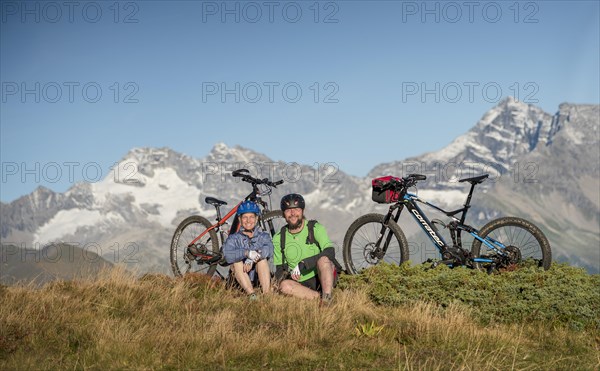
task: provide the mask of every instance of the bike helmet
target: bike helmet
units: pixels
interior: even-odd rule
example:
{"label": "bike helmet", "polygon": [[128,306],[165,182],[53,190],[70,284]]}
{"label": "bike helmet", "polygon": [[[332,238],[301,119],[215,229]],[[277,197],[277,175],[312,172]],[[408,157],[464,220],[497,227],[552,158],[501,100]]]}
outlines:
{"label": "bike helmet", "polygon": [[252,201],[243,201],[239,206],[237,210],[237,214],[240,215],[247,213],[253,213],[257,215],[260,215],[260,209],[258,205],[254,202]]}
{"label": "bike helmet", "polygon": [[288,194],[281,199],[281,202],[280,207],[282,211],[293,208],[299,208],[304,209],[305,207],[305,201],[303,197],[301,195],[297,194]]}

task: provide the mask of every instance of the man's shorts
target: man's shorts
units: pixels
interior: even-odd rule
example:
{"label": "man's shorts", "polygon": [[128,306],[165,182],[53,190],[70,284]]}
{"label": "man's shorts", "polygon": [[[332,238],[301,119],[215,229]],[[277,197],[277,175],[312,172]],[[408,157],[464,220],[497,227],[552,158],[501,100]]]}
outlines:
{"label": "man's shorts", "polygon": [[[321,286],[320,281],[317,274],[311,278],[306,280],[298,283],[312,290],[319,292],[323,291],[322,290]],[[335,287],[337,283],[338,279],[338,274],[334,267],[334,274],[333,287]]]}

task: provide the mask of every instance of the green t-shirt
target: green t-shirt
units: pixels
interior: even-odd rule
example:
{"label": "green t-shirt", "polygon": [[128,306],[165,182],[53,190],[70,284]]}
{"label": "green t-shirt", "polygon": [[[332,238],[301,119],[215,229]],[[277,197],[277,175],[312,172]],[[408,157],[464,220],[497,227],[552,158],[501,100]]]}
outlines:
{"label": "green t-shirt", "polygon": [[[314,238],[320,244],[321,249],[315,244],[307,244],[308,232],[308,220],[305,219],[303,229],[299,232],[292,235],[286,227],[285,246],[285,256],[286,262],[290,271],[294,269],[298,263],[304,259],[317,255],[324,249],[333,245],[328,236],[325,228],[320,223],[315,223],[314,230]],[[273,237],[274,253],[274,266],[282,265],[281,241],[280,231]],[[302,282],[315,276],[317,270],[316,267],[314,269],[301,271],[301,276],[298,282]]]}

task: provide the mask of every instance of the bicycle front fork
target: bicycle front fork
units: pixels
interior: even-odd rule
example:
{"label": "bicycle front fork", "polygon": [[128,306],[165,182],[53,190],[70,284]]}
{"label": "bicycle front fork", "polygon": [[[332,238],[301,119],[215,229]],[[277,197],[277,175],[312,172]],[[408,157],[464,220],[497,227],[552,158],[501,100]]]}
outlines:
{"label": "bicycle front fork", "polygon": [[[391,241],[393,236],[393,232],[388,226],[389,222],[393,220],[393,222],[397,223],[399,219],[401,212],[403,208],[403,205],[393,204],[395,205],[390,206],[389,212],[385,215],[382,227],[380,232],[380,236],[376,243],[375,248],[371,253],[371,257],[380,260],[384,257],[386,253]],[[385,236],[385,241],[382,247],[381,243],[384,239]],[[394,209],[398,209],[396,214],[394,215]]]}

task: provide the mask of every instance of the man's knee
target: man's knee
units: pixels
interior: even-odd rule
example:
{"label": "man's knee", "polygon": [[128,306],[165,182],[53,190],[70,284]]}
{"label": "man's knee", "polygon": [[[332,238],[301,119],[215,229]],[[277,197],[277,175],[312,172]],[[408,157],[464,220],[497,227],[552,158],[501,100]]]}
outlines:
{"label": "man's knee", "polygon": [[318,259],[317,263],[323,264],[327,264],[331,263],[330,259],[326,256],[322,256]]}
{"label": "man's knee", "polygon": [[288,280],[283,280],[279,285],[279,290],[281,293],[290,295],[293,291],[293,287],[294,285],[292,281]]}
{"label": "man's knee", "polygon": [[330,259],[326,256],[321,256],[317,261],[317,266],[323,268],[329,268],[333,269],[333,264]]}

